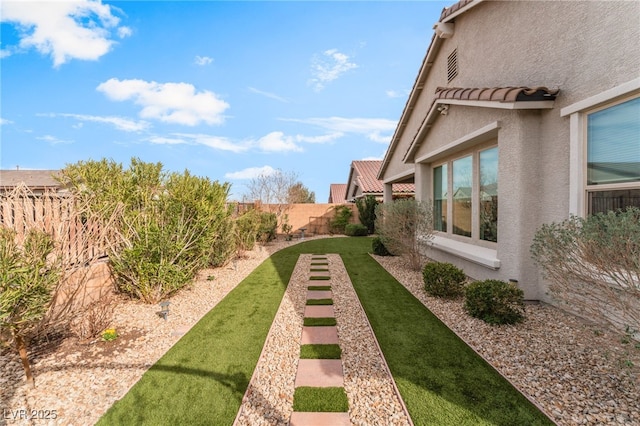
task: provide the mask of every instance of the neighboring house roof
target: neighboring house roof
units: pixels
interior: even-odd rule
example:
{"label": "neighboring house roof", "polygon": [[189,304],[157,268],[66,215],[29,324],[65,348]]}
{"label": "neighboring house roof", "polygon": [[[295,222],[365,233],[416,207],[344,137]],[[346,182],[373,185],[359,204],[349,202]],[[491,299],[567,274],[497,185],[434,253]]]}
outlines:
{"label": "neighboring house roof", "polygon": [[345,203],[346,199],[347,184],[330,184],[330,193],[328,203]]}
{"label": "neighboring house roof", "polygon": [[559,91],[558,89],[552,90],[545,87],[507,87],[485,88],[455,88],[437,87],[435,94],[435,99],[460,100],[474,100],[487,101],[510,102],[535,101],[543,101],[554,100]]}
{"label": "neighboring house roof", "polygon": [[23,183],[31,189],[60,188],[61,186],[59,182],[53,177],[60,171],[56,170],[0,170],[0,188],[6,189],[16,187],[18,184]]}
{"label": "neighboring house roof", "polygon": [[[352,162],[347,189],[353,183],[357,186],[364,195],[372,194],[373,195],[382,195],[384,191],[384,183],[376,177],[383,161],[375,160],[361,160]],[[393,193],[411,193],[415,192],[415,184],[401,183],[403,184],[394,184]]]}

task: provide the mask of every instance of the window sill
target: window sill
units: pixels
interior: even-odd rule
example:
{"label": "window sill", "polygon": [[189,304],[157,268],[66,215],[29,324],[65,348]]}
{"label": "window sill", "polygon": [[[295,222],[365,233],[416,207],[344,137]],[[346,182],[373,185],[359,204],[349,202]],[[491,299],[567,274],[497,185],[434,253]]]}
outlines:
{"label": "window sill", "polygon": [[454,240],[437,235],[435,235],[431,241],[431,247],[438,250],[451,254],[478,264],[495,270],[500,268],[500,261],[497,257],[497,250],[492,249]]}

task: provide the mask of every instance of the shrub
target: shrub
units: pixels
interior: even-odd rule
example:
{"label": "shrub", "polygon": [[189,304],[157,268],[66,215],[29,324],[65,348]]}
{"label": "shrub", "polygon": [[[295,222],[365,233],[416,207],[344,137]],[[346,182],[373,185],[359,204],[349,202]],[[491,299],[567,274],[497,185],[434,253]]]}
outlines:
{"label": "shrub", "polygon": [[630,207],[625,210],[594,215],[583,218],[574,216],[560,223],[545,224],[536,232],[531,249],[532,259],[542,267],[545,278],[550,280],[550,294],[576,312],[597,322],[613,325],[622,333],[627,327],[640,331],[640,247],[640,208]]}
{"label": "shrub", "polygon": [[358,210],[359,215],[358,216],[360,221],[367,229],[369,234],[373,234],[375,231],[375,210],[378,203],[374,195],[368,195],[364,197],[357,199],[355,203]]}
{"label": "shrub", "polygon": [[248,211],[236,219],[235,224],[236,248],[239,252],[244,251],[249,251],[254,248],[261,224],[261,219],[260,214],[254,209]]}
{"label": "shrub", "polygon": [[334,218],[330,222],[330,229],[332,233],[344,234],[346,225],[349,224],[351,218],[353,213],[349,207],[345,206],[336,206],[334,213]]}
{"label": "shrub", "polygon": [[257,241],[264,243],[274,240],[276,238],[277,228],[277,217],[275,213],[261,212],[259,215],[259,225],[258,230]]}
{"label": "shrub", "polygon": [[426,264],[423,270],[423,278],[426,292],[431,296],[443,298],[456,298],[464,294],[464,285],[466,278],[464,271],[449,263],[439,262],[431,262]]}
{"label": "shrub", "polygon": [[379,204],[376,208],[376,231],[387,249],[393,254],[407,256],[411,266],[415,271],[420,270],[422,263],[422,248],[428,244],[433,235],[433,212],[430,203],[411,199],[401,199],[392,202]]}
{"label": "shrub", "polygon": [[361,224],[347,224],[345,227],[345,235],[350,236],[364,236],[368,235],[368,231],[367,227]]}
{"label": "shrub", "polygon": [[524,319],[524,295],[523,291],[511,283],[497,280],[486,280],[474,282],[467,286],[465,293],[465,310],[472,316],[481,319],[490,324],[514,324]]}
{"label": "shrub", "polygon": [[374,254],[381,256],[388,256],[392,254],[387,250],[387,249],[382,241],[380,237],[377,236],[373,238],[372,243],[372,250]]}

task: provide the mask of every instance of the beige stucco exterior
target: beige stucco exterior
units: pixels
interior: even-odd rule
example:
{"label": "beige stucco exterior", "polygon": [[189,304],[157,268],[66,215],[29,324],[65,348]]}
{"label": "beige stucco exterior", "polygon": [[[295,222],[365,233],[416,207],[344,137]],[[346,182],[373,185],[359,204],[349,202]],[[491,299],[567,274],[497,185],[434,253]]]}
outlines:
{"label": "beige stucco exterior", "polygon": [[[587,100],[590,106],[640,92],[640,2],[594,1],[579,2],[493,1],[476,1],[461,14],[443,18],[443,22],[453,24],[453,34],[448,38],[434,37],[378,177],[387,184],[413,176],[416,187],[416,198],[432,199],[432,169],[442,162],[483,146],[499,146],[498,184],[499,191],[498,242],[494,243],[448,234],[439,234],[428,256],[437,260],[451,262],[463,268],[468,275],[477,279],[517,280],[527,299],[547,300],[546,285],[529,254],[529,248],[536,230],[544,223],[562,220],[574,213],[583,189],[578,181],[582,162],[579,136],[579,106]],[[556,99],[532,109],[520,109],[519,103],[435,101],[436,87],[484,88],[509,86],[560,89]],[[447,56],[457,48],[458,74],[451,82],[447,82]],[[434,108],[446,104],[448,108],[444,116]]]}

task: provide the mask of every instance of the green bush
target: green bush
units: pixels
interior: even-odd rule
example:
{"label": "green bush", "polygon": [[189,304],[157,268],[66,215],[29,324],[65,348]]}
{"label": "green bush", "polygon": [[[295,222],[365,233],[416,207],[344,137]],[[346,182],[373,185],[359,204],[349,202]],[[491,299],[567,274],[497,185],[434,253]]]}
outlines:
{"label": "green bush", "polygon": [[330,222],[330,229],[331,233],[338,234],[344,234],[346,225],[350,223],[350,220],[353,214],[352,210],[346,206],[335,206],[334,217]]}
{"label": "green bush", "polygon": [[466,289],[465,294],[465,310],[472,316],[481,319],[490,324],[513,324],[524,320],[524,295],[523,291],[511,283],[497,280],[486,280],[471,283]]}
{"label": "green bush", "polygon": [[260,215],[257,211],[252,209],[237,218],[235,221],[236,249],[240,251],[249,251],[254,248],[261,223]]}
{"label": "green bush", "polygon": [[347,224],[345,227],[345,235],[350,236],[364,236],[368,235],[368,231],[367,227],[361,224]]}
{"label": "green bush", "polygon": [[450,263],[438,262],[431,262],[426,264],[423,270],[423,278],[426,292],[431,296],[443,298],[456,298],[463,295],[466,278],[465,272],[454,265]]}
{"label": "green bush", "polygon": [[375,255],[384,256],[390,256],[391,254],[387,249],[382,241],[380,237],[374,237],[372,241],[372,250]]}
{"label": "green bush", "polygon": [[368,195],[367,196],[357,199],[355,203],[358,210],[359,215],[358,216],[360,221],[363,225],[367,227],[369,235],[375,233],[375,210],[378,203],[374,195]]}
{"label": "green bush", "polygon": [[259,215],[259,224],[257,237],[257,241],[264,243],[272,241],[276,238],[277,230],[277,217],[275,213],[261,212]]}

